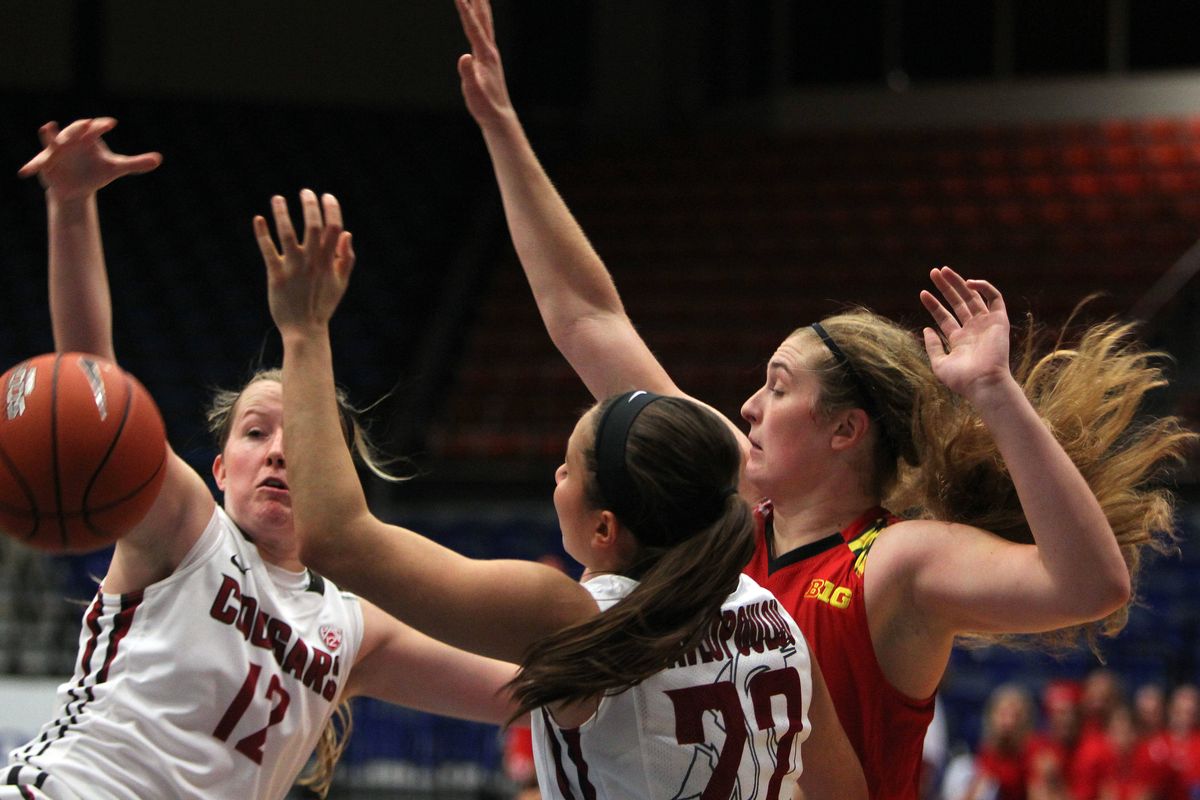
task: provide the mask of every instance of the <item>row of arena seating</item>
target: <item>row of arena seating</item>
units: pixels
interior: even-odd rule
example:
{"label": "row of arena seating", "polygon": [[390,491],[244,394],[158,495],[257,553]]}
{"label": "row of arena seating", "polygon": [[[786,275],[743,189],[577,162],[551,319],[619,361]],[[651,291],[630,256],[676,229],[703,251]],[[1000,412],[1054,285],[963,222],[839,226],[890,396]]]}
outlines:
{"label": "row of arena seating", "polygon": [[[1104,293],[1088,309],[1092,316],[1127,313],[1138,299],[1196,240],[1200,227],[1200,123],[1195,118],[924,132],[816,134],[788,136],[718,135],[596,147],[549,171],[612,273],[630,313],[649,344],[683,388],[735,417],[741,402],[755,388],[763,361],[788,331],[848,304],[859,304],[910,323],[926,324],[917,297],[930,267],[947,264],[992,280],[1004,291],[1014,317],[1028,310],[1047,323],[1061,322],[1089,293]],[[437,451],[453,459],[554,458],[586,396],[547,340],[518,266],[511,256],[498,264],[458,367],[447,405],[430,441]]]}

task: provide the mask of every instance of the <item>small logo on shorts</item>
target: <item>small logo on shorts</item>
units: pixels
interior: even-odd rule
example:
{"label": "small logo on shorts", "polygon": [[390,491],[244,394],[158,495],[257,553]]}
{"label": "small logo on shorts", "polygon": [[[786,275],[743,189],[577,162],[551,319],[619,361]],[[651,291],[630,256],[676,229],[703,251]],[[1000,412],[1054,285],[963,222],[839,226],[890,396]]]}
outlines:
{"label": "small logo on shorts", "polygon": [[319,633],[323,642],[331,653],[336,652],[341,646],[343,639],[343,632],[341,628],[327,625],[319,627]]}

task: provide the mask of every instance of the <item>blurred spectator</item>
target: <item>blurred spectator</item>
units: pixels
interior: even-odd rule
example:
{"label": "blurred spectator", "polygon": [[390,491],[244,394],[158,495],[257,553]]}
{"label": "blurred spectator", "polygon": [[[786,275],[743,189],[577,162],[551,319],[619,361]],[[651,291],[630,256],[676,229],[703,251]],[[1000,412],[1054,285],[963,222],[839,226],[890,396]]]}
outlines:
{"label": "blurred spectator", "polygon": [[531,731],[527,724],[514,724],[507,729],[503,757],[503,769],[516,788],[513,800],[540,800],[541,796],[538,787],[534,764]]}
{"label": "blurred spectator", "polygon": [[997,687],[991,694],[984,714],[982,735],[978,752],[969,768],[963,765],[970,755],[960,756],[953,772],[953,779],[948,779],[943,788],[943,800],[1026,800],[1026,778],[1027,750],[1034,725],[1034,705],[1028,690],[1019,685],[1009,683]]}
{"label": "blurred spectator", "polygon": [[1032,736],[1027,753],[1028,800],[1075,800],[1071,788],[1078,783],[1077,754],[1082,724],[1080,707],[1081,687],[1075,681],[1057,680],[1047,684],[1042,694],[1043,729]]}
{"label": "blurred spectator", "polygon": [[[1034,702],[1028,690],[1016,684],[1003,684],[992,692],[985,713],[982,737],[977,758],[977,773],[987,782],[994,783],[997,788],[994,797],[998,800],[1026,800],[1027,753],[1034,727]],[[967,795],[971,800],[975,800],[975,795]]]}
{"label": "blurred spectator", "polygon": [[935,699],[934,716],[928,728],[923,742],[920,787],[920,800],[936,800],[949,756],[949,738],[944,701],[939,695]]}
{"label": "blurred spectator", "polygon": [[1189,800],[1200,800],[1200,691],[1194,684],[1184,684],[1175,688],[1170,697],[1167,714],[1167,737],[1172,763],[1181,776],[1188,790]]}
{"label": "blurred spectator", "polygon": [[1172,766],[1169,748],[1160,740],[1139,738],[1132,709],[1124,704],[1110,710],[1108,723],[1103,736],[1090,737],[1080,749],[1079,766],[1083,779],[1077,790],[1077,800],[1188,800],[1180,775]]}
{"label": "blurred spectator", "polygon": [[1092,736],[1103,738],[1106,734],[1109,717],[1113,710],[1125,703],[1124,689],[1120,680],[1116,673],[1106,668],[1100,668],[1092,671],[1085,677],[1082,688],[1081,704],[1082,724],[1081,740],[1085,741]]}
{"label": "blurred spectator", "polygon": [[1163,688],[1157,684],[1151,683],[1140,686],[1134,694],[1134,712],[1135,724],[1140,736],[1147,738],[1163,734],[1166,728],[1166,694]]}

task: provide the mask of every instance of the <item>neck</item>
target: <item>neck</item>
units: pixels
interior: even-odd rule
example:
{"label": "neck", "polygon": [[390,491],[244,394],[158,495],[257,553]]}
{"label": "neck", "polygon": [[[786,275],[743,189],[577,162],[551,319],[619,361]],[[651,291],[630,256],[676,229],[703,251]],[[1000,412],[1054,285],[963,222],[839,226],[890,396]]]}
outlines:
{"label": "neck", "polygon": [[773,523],[774,547],[776,555],[787,552],[841,531],[867,510],[879,505],[878,499],[854,493],[847,497],[827,498],[822,502],[782,502],[773,499]]}
{"label": "neck", "polygon": [[254,542],[263,561],[292,572],[303,572],[307,567],[300,561],[298,549],[294,546],[284,546],[275,543],[259,541]]}

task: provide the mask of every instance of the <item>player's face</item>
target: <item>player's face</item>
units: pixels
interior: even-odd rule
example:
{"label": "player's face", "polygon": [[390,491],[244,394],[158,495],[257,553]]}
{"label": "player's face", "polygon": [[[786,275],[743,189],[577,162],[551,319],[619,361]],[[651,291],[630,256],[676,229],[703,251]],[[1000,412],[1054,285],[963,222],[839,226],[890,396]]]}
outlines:
{"label": "player's face", "polygon": [[816,376],[807,366],[812,358],[811,348],[816,346],[797,334],[785,340],[770,359],[764,385],[743,404],[741,414],[750,424],[748,435],[751,445],[745,466],[744,476],[760,494],[780,502],[811,483],[809,476],[822,469],[829,451],[830,432],[817,407],[821,387]]}
{"label": "player's face", "polygon": [[553,497],[566,552],[584,566],[590,566],[590,541],[598,520],[599,511],[591,506],[586,496],[585,487],[588,474],[583,452],[591,440],[593,427],[592,412],[588,412],[578,421],[568,442],[566,458],[555,474],[556,485]]}
{"label": "player's face", "polygon": [[234,407],[230,434],[222,453],[214,460],[213,473],[218,487],[224,492],[226,509],[235,522],[253,536],[261,536],[273,531],[291,531],[292,518],[291,503],[283,453],[282,397],[280,384],[274,381],[261,380],[253,383],[245,389]]}

